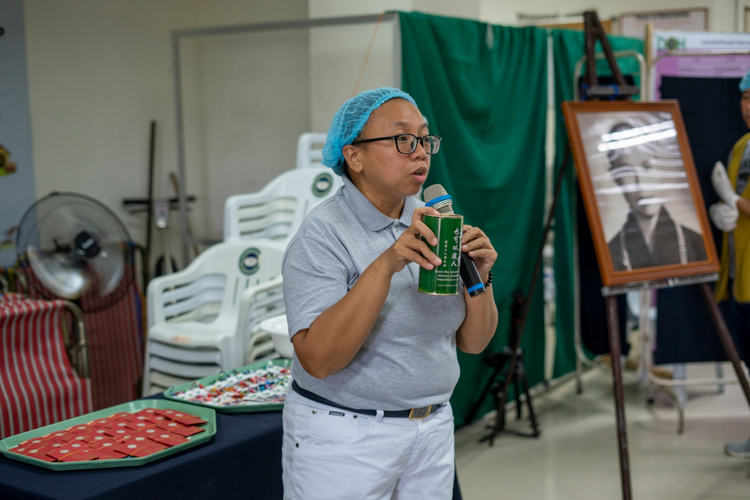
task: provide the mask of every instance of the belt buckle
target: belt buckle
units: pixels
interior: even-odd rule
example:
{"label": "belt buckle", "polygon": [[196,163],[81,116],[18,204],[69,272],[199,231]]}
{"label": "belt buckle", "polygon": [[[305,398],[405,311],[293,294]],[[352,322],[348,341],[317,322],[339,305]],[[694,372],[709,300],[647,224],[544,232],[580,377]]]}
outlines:
{"label": "belt buckle", "polygon": [[409,417],[410,420],[416,420],[425,418],[430,415],[430,414],[434,406],[430,405],[429,406],[418,408],[413,408],[410,410]]}

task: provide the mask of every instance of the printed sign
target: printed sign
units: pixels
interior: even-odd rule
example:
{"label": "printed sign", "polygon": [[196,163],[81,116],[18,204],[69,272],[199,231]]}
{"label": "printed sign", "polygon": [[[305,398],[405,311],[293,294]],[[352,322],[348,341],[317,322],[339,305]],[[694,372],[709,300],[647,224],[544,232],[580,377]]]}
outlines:
{"label": "printed sign", "polygon": [[[653,36],[652,43],[652,56],[655,60],[659,58],[655,65],[652,92],[655,101],[661,98],[659,90],[662,76],[720,78],[741,78],[750,68],[750,33],[705,33],[674,31],[656,31]],[[673,57],[663,57],[668,51],[721,51],[723,50],[747,51],[747,54],[714,55]]]}

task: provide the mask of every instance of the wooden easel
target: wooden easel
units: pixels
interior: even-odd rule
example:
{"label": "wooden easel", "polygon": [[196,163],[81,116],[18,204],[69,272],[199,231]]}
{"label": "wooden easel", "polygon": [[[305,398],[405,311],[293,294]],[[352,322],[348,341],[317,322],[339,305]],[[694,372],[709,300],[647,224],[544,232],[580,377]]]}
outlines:
{"label": "wooden easel", "polygon": [[632,291],[647,291],[663,288],[698,284],[701,289],[702,295],[718,334],[719,339],[736,373],[746,399],[750,406],[750,387],[733,340],[708,283],[716,280],[716,273],[692,276],[673,279],[629,284],[616,287],[602,287],[602,293],[605,297],[609,335],[610,354],[612,363],[618,444],[623,500],[632,500],[632,495],[624,402],[621,361],[620,336],[618,318],[617,296]]}
{"label": "wooden easel", "polygon": [[[613,378],[622,494],[624,500],[632,500],[632,494],[624,401],[621,360],[621,349],[617,302],[616,296],[631,291],[644,291],[670,287],[698,284],[722,345],[734,369],[748,404],[750,405],[750,387],[733,340],[716,302],[708,282],[716,280],[716,273],[655,281],[635,283],[613,287],[602,287],[602,293],[605,297]],[[625,80],[616,62],[613,52],[599,21],[596,12],[584,12],[585,46],[587,65],[582,95],[587,99],[599,99],[628,98],[639,93],[639,88],[625,84]],[[599,40],[613,75],[615,85],[607,86],[598,85],[595,62],[595,43]]]}

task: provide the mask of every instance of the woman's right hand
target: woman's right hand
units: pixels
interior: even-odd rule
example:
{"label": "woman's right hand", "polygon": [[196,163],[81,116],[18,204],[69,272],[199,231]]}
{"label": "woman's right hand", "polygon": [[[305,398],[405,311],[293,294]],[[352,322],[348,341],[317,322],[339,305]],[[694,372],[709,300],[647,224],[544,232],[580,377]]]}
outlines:
{"label": "woman's right hand", "polygon": [[383,265],[387,272],[391,275],[401,271],[408,263],[415,262],[428,271],[441,264],[441,259],[434,254],[422,238],[423,237],[433,245],[437,245],[437,238],[433,232],[422,220],[422,215],[440,215],[435,209],[428,207],[420,207],[415,210],[409,227],[378,259]]}

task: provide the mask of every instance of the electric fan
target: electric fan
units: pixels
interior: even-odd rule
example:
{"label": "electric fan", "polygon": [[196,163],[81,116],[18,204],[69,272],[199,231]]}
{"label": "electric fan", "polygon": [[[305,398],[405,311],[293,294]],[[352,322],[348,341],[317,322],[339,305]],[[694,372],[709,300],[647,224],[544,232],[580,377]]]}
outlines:
{"label": "electric fan", "polygon": [[130,237],[124,225],[111,210],[95,199],[76,193],[60,193],[54,192],[34,203],[24,214],[19,225],[16,246],[21,266],[30,267],[33,274],[30,281],[36,292],[44,298],[60,298],[77,302],[84,312],[93,312],[106,309],[118,302],[127,291],[133,279],[133,270],[127,266]]}

